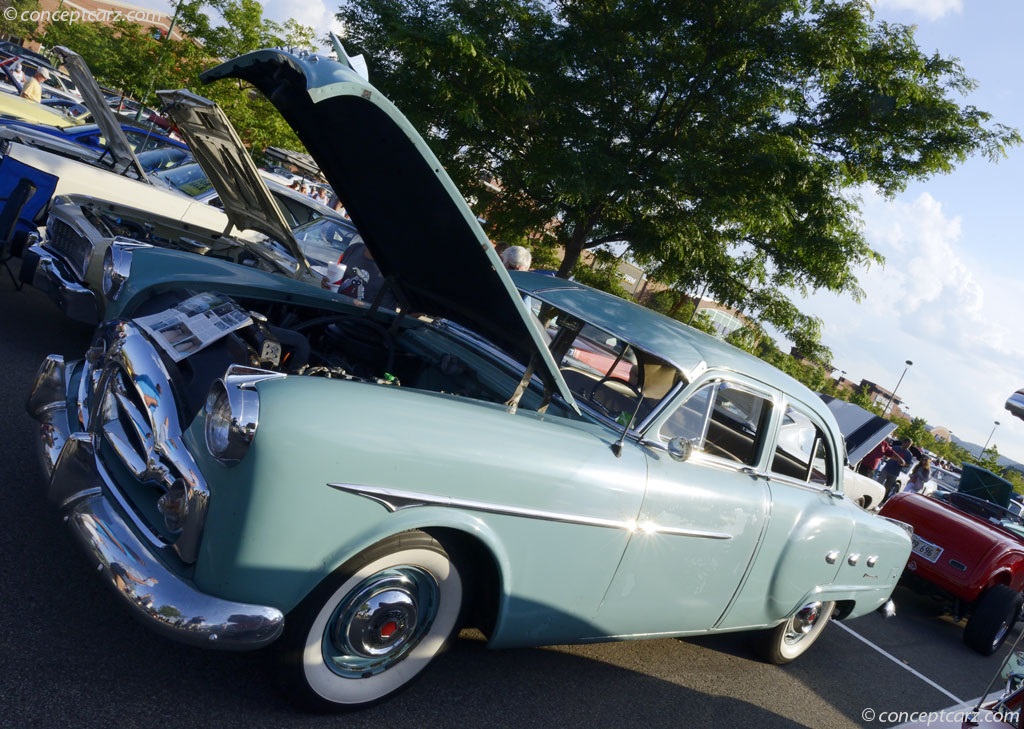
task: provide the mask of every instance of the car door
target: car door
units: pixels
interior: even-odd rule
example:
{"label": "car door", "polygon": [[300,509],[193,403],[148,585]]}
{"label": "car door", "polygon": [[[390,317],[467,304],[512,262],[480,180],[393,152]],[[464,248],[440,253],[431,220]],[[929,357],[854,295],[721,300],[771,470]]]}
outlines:
{"label": "car door", "polygon": [[834,583],[839,570],[851,557],[847,552],[852,538],[854,521],[851,513],[858,508],[844,499],[837,489],[838,472],[842,468],[841,447],[824,421],[809,406],[786,397],[781,404],[775,442],[771,446],[764,474],[771,502],[770,518],[748,579],[717,627],[724,629],[772,624],[789,615],[822,588]]}
{"label": "car door", "polygon": [[[669,416],[658,421],[656,437],[647,436],[648,484],[639,520],[598,616],[598,623],[613,635],[674,633],[709,629],[718,622],[746,578],[769,516],[768,484],[758,464],[764,459],[765,444],[771,442],[776,396],[767,389],[736,375],[708,376],[687,388]],[[675,438],[685,438],[694,450],[685,461],[675,460],[662,445]]]}

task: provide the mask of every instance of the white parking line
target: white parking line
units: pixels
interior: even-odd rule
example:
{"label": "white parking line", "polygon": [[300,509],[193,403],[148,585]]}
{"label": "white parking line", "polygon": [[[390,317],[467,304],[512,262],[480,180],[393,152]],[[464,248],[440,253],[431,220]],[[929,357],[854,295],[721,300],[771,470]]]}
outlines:
{"label": "white parking line", "polygon": [[965,703],[964,701],[894,656],[870,641],[839,621],[831,621],[837,626],[850,634],[896,664],[948,697],[957,704],[961,704]]}

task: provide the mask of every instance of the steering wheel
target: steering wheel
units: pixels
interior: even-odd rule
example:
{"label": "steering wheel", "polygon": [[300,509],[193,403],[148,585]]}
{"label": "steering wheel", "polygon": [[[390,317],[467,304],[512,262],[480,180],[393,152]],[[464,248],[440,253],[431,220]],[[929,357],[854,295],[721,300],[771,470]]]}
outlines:
{"label": "steering wheel", "polygon": [[[588,401],[597,407],[614,420],[618,420],[621,414],[611,410],[595,398],[595,394],[600,387],[605,386],[609,383],[614,383],[626,389],[638,399],[633,404],[633,408],[643,398],[642,394],[638,388],[629,382],[619,377],[612,375],[606,375],[599,380],[592,386],[587,394]],[[632,409],[628,415],[632,416]]]}

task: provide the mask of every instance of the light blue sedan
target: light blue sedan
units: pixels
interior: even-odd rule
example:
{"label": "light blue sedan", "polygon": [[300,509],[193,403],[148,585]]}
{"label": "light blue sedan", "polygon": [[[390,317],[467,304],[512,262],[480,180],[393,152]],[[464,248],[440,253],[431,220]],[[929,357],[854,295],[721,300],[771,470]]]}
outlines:
{"label": "light blue sedan", "polygon": [[243,78],[268,95],[299,135],[345,205],[385,280],[378,301],[356,301],[241,261],[115,240],[106,320],[83,359],[72,362],[55,355],[44,361],[28,402],[37,421],[48,494],[127,609],[170,638],[205,647],[237,650],[277,646],[284,682],[295,701],[319,709],[359,707],[385,698],[419,675],[460,625],[477,625],[494,648],[751,631],[764,658],[781,664],[798,657],[817,639],[829,620],[860,616],[886,605],[911,551],[904,527],[866,512],[843,496],[843,444],[834,417],[815,394],[758,359],[639,306],[572,282],[532,273],[509,275],[443,168],[399,111],[345,63],[312,54],[265,49],[207,71],[204,79]]}

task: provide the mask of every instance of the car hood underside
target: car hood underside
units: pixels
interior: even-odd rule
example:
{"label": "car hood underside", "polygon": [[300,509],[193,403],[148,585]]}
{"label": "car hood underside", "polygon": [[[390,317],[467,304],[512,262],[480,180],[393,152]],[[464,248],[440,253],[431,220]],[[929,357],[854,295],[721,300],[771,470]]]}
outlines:
{"label": "car hood underside", "polygon": [[394,285],[408,311],[449,318],[479,332],[522,363],[535,361],[535,371],[553,391],[560,392],[569,403],[574,402],[540,334],[476,218],[426,143],[397,108],[349,66],[324,56],[273,49],[250,53],[206,71],[200,76],[204,82],[236,77],[252,83],[275,105],[321,168],[361,234],[384,276]]}

